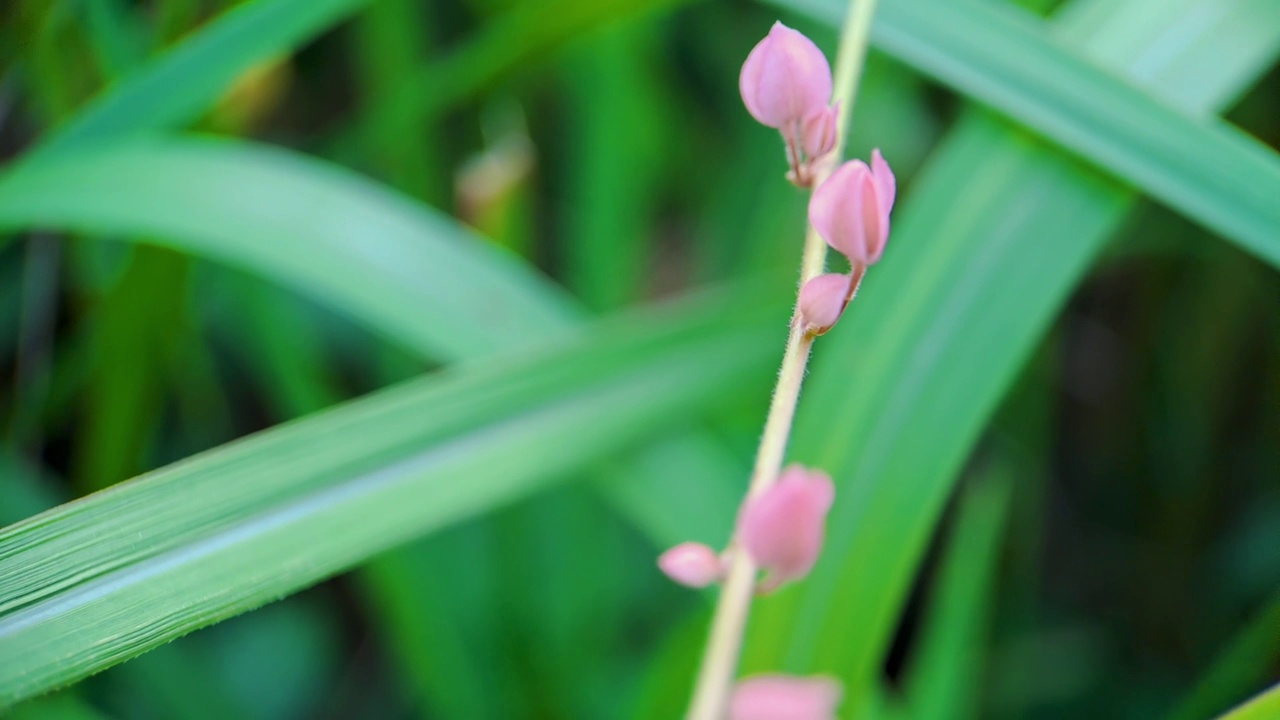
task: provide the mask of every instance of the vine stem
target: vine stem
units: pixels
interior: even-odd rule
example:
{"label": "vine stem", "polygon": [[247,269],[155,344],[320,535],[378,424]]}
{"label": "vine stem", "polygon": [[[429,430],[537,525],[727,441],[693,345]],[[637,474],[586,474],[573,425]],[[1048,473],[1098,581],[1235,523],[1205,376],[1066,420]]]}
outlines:
{"label": "vine stem", "polygon": [[[710,635],[687,718],[691,720],[724,720],[759,570],[747,553],[738,549],[735,537],[729,547],[730,564],[713,619]],[[801,323],[793,320],[746,497],[754,497],[772,485],[778,478],[791,432],[795,411],[815,336],[805,331]],[[815,163],[812,187],[816,188],[830,175],[842,154],[864,64],[870,27],[877,0],[850,0],[842,30],[835,71],[833,103],[839,103],[837,147],[822,161]],[[812,226],[807,224],[798,288],[825,270],[827,245]],[[852,297],[863,274],[855,268],[855,286],[849,291]]]}

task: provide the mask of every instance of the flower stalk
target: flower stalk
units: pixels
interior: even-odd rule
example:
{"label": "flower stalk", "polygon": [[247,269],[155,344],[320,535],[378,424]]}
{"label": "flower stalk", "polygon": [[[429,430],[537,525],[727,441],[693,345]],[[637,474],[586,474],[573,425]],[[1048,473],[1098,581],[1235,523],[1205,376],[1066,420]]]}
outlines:
{"label": "flower stalk", "polygon": [[[732,539],[727,555],[730,559],[688,715],[689,720],[725,720],[752,598],[756,590],[757,566],[750,554],[740,550],[740,538]],[[770,488],[779,478],[807,365],[816,334],[802,322],[793,320],[750,482],[748,501]],[[822,157],[812,159],[809,187],[818,187],[830,176],[841,156],[865,60],[868,36],[877,0],[851,0],[842,30],[834,76],[832,106],[837,113],[834,149]],[[799,288],[824,272],[828,245],[812,224],[808,224],[800,269]],[[863,267],[855,267],[847,296],[851,298],[861,280]]]}

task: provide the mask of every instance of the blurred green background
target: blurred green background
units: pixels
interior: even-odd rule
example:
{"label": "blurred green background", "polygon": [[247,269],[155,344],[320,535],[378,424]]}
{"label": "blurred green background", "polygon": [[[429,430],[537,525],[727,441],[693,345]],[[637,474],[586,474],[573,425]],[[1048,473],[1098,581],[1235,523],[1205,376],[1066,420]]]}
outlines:
{"label": "blurred green background", "polygon": [[[0,526],[216,447],[195,464],[161,472],[153,492],[54,512],[80,539],[66,553],[34,523],[0,532],[0,660],[5,699],[26,697],[159,647],[12,711],[30,718],[663,718],[680,716],[704,634],[711,598],[671,585],[653,565],[661,549],[684,539],[725,542],[766,409],[800,251],[806,199],[786,183],[780,141],[742,109],[735,80],[745,54],[779,16],[834,55],[843,3],[832,0],[248,0],[8,0],[0,19]],[[826,555],[812,579],[757,604],[745,669],[835,673],[847,684],[846,718],[1208,718],[1280,680],[1280,226],[1280,71],[1280,4],[1272,0],[882,0],[847,154],[883,149],[902,187],[888,252],[840,328],[818,342],[792,455],[831,471],[839,486]],[[185,548],[186,579],[156,581],[157,597],[78,616],[30,641],[23,614],[88,582]],[[326,502],[332,525],[280,519],[292,537],[256,540],[215,574],[195,550],[255,517]],[[455,471],[407,470],[405,494],[362,502],[324,494],[388,481],[429,448]],[[33,649],[46,647],[53,680],[19,691]],[[252,575],[266,583],[216,608],[198,604]],[[306,416],[295,428],[225,450],[224,443]],[[170,639],[287,594],[291,596],[169,643]],[[75,623],[102,627],[103,658]],[[370,404],[330,409],[386,387]]]}

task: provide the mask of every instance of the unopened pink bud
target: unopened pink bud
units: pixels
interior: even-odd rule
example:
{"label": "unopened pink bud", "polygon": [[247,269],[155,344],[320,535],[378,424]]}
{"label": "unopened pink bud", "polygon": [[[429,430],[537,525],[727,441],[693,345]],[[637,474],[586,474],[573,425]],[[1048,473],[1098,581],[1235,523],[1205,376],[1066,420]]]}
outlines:
{"label": "unopened pink bud", "polygon": [[723,566],[719,555],[708,546],[693,542],[685,542],[670,549],[659,557],[658,564],[661,570],[675,582],[691,587],[700,588],[713,584],[722,578]]}
{"label": "unopened pink bud", "polygon": [[825,107],[820,111],[812,114],[804,120],[801,130],[801,145],[807,157],[811,160],[825,155],[835,148],[838,131],[838,120],[839,103],[832,107]]}
{"label": "unopened pink bud", "polygon": [[809,206],[809,219],[816,230],[831,247],[845,255],[854,263],[869,265],[878,261],[883,253],[889,232],[889,218],[896,192],[895,179],[888,165],[879,152],[875,150],[872,160],[874,169],[859,160],[849,161],[838,168],[812,195]]}
{"label": "unopened pink bud", "polygon": [[814,677],[806,678],[781,675],[760,675],[745,679],[737,684],[730,699],[729,720],[833,720],[842,695],[842,689],[839,682],[829,677]]}
{"label": "unopened pink bud", "polygon": [[740,76],[740,91],[747,109],[754,118],[766,126],[785,130],[784,125],[801,122],[827,105],[832,91],[831,71],[826,58],[813,42],[799,32],[776,22],[767,36],[752,49],[744,63]]}
{"label": "unopened pink bud", "polygon": [[834,486],[828,474],[818,470],[809,471],[798,464],[787,468],[776,483],[756,496],[748,499],[739,518],[739,536],[745,548],[757,565],[770,573],[765,587],[771,588],[790,580],[801,578],[809,572],[820,554],[825,532],[825,520],[834,498]]}
{"label": "unopened pink bud", "polygon": [[834,326],[842,314],[848,302],[852,279],[851,275],[835,274],[825,274],[813,278],[806,282],[800,291],[798,301],[799,319],[806,332],[821,335]]}

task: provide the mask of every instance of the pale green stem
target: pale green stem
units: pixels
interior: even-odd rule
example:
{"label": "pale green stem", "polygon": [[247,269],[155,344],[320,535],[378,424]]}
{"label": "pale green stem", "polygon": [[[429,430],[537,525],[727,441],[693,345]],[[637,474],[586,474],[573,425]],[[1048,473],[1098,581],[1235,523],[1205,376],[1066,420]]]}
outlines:
{"label": "pale green stem", "polygon": [[[724,720],[736,670],[758,569],[746,552],[736,550],[737,541],[735,537],[730,544],[730,565],[713,620],[709,639],[688,715],[688,720]],[[747,496],[757,495],[775,482],[781,469],[814,336],[804,331],[801,322],[792,322],[778,379],[764,428]],[[831,174],[842,153],[866,54],[867,40],[877,0],[850,0],[835,66],[833,103],[839,103],[837,146],[824,161],[815,164],[813,187],[818,187]],[[798,287],[824,271],[827,251],[826,243],[808,223]]]}

